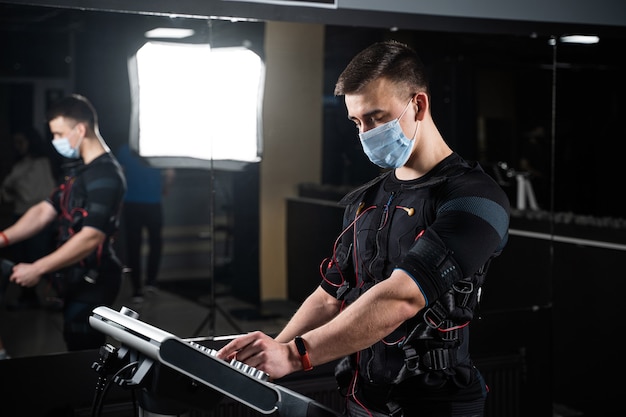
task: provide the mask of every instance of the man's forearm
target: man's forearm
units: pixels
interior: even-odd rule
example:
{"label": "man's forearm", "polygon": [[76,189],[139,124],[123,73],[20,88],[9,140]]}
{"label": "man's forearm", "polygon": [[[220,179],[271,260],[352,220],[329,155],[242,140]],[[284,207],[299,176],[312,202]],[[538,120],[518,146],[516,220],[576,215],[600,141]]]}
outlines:
{"label": "man's forearm", "polygon": [[306,342],[313,365],[328,362],[367,348],[388,335],[405,321],[415,316],[424,306],[424,299],[418,287],[409,276],[402,272],[395,272],[390,278],[374,286],[332,320],[323,326],[302,335]]}
{"label": "man's forearm", "polygon": [[340,306],[340,302],[332,297],[319,287],[303,302],[303,303],[280,333],[274,340],[284,343],[288,342],[295,337],[324,324],[328,322],[339,313]]}
{"label": "man's forearm", "polygon": [[104,233],[96,229],[88,227],[84,227],[81,231],[74,235],[66,242],[56,250],[48,255],[37,260],[34,264],[38,267],[42,274],[53,272],[76,263],[88,256],[92,252],[104,241],[105,237]]}
{"label": "man's forearm", "polygon": [[53,207],[46,201],[42,201],[31,208],[25,213],[12,225],[6,228],[3,232],[7,237],[8,241],[12,244],[25,240],[33,236],[46,227],[56,217],[56,213]]}

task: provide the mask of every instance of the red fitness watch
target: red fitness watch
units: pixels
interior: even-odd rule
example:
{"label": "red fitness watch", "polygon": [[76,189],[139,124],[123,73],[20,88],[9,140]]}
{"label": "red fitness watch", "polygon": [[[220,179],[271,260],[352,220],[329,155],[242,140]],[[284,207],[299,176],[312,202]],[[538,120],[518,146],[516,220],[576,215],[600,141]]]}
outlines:
{"label": "red fitness watch", "polygon": [[301,361],[304,371],[310,371],[313,367],[310,360],[304,341],[301,336],[296,336],[294,339],[297,349],[301,359]]}

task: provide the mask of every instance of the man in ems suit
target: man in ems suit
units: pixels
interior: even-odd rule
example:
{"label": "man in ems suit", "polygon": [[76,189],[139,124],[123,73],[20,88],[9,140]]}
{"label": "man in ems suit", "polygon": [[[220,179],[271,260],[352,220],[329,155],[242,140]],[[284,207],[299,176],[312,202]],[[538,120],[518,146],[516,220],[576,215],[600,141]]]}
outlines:
{"label": "man in ems suit", "polygon": [[328,260],[319,287],[309,296],[275,339],[257,331],[234,339],[219,351],[218,358],[233,358],[266,372],[274,379],[341,358],[336,374],[340,389],[346,398],[346,414],[350,416],[373,416],[468,417],[482,416],[488,388],[469,356],[469,327],[488,265],[506,244],[509,224],[509,202],[504,192],[477,164],[465,161],[448,146],[432,119],[428,86],[424,67],[416,53],[405,44],[389,41],[374,44],[357,55],[341,74],[336,85],[335,94],[344,96],[349,118],[355,123],[364,152],[373,163],[386,170],[382,175],[345,196],[344,228],[339,235]]}
{"label": "man in ems suit", "polygon": [[19,263],[14,266],[10,278],[11,282],[28,287],[36,285],[44,274],[56,273],[62,290],[64,323],[63,335],[68,350],[97,349],[105,343],[105,335],[91,328],[88,321],[93,309],[101,305],[111,306],[119,292],[121,284],[121,264],[113,250],[113,237],[119,225],[120,212],[126,184],[122,170],[99,132],[97,114],[91,103],[84,96],[72,95],[57,102],[48,110],[48,122],[53,138],[52,143],[59,154],[68,159],[77,161],[76,167],[67,175],[63,184],[52,192],[49,198],[33,206],[11,226],[0,232],[0,248],[31,237],[54,221],[59,221],[59,242],[55,251],[30,263]]}

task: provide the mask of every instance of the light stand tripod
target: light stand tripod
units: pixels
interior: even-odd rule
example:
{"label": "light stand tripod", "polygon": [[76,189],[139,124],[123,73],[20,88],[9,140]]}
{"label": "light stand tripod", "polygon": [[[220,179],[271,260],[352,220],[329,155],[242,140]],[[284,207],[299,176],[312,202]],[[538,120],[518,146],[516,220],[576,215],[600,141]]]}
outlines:
{"label": "light stand tripod", "polygon": [[215,229],[215,198],[216,194],[215,189],[215,176],[213,158],[210,161],[210,171],[209,188],[210,192],[209,213],[209,228],[210,250],[209,261],[210,265],[209,272],[209,294],[208,309],[209,311],[194,333],[194,336],[198,336],[204,327],[208,325],[208,336],[216,336],[216,318],[217,306],[215,292]]}

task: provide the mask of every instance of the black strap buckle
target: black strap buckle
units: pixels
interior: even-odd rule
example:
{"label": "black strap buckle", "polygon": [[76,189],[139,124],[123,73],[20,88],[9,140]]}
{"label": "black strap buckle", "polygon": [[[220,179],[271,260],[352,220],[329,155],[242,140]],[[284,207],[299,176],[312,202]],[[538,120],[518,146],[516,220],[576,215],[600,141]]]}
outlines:
{"label": "black strap buckle", "polygon": [[403,417],[404,415],[403,411],[400,405],[394,401],[390,401],[386,404],[389,411],[389,416],[392,417]]}
{"label": "black strap buckle", "polygon": [[420,357],[417,352],[413,347],[409,346],[405,346],[403,350],[405,355],[405,362],[407,370],[412,371],[416,371],[419,367],[419,362]]}
{"label": "black strap buckle", "polygon": [[470,281],[462,280],[454,283],[452,287],[455,292],[463,295],[463,299],[457,304],[461,307],[465,307],[467,304],[474,289],[474,284]]}
{"label": "black strap buckle", "polygon": [[444,370],[450,367],[451,363],[450,357],[451,355],[451,349],[446,349],[440,348],[427,351],[423,356],[423,366],[432,371],[435,370]]}
{"label": "black strap buckle", "polygon": [[440,329],[439,333],[441,340],[447,342],[451,342],[459,340],[459,327],[454,327],[454,323],[450,320],[446,320],[444,328]]}
{"label": "black strap buckle", "polygon": [[436,329],[440,327],[443,323],[447,315],[447,310],[437,301],[429,308],[425,312],[423,318],[426,324],[431,328]]}
{"label": "black strap buckle", "polygon": [[348,282],[346,281],[344,281],[337,291],[336,296],[337,299],[339,300],[343,300],[343,299],[346,295],[346,293],[350,290],[350,286]]}

